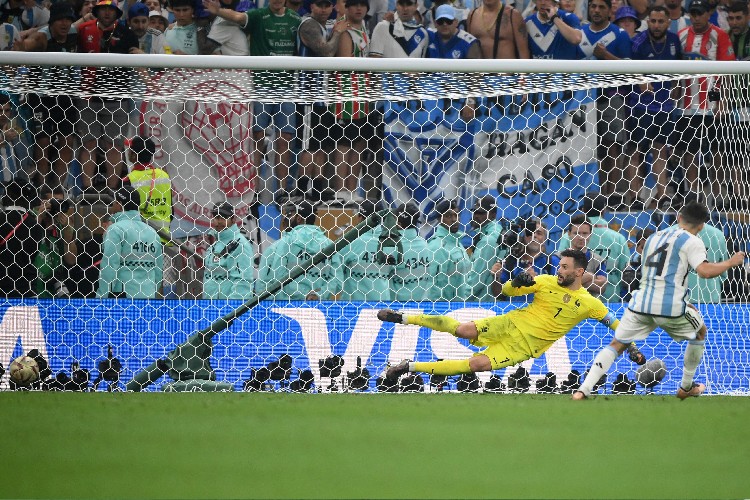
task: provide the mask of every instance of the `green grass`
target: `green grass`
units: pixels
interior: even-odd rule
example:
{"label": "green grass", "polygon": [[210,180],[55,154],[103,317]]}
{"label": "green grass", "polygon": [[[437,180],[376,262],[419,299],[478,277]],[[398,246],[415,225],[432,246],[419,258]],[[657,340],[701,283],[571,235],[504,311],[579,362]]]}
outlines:
{"label": "green grass", "polygon": [[672,397],[601,397],[581,403],[571,402],[567,396],[422,394],[416,395],[173,394],[37,393],[2,393],[0,497],[133,498],[320,497],[335,498],[388,497],[453,498],[479,497],[514,498],[747,498],[750,494],[750,397],[703,397],[682,402]]}

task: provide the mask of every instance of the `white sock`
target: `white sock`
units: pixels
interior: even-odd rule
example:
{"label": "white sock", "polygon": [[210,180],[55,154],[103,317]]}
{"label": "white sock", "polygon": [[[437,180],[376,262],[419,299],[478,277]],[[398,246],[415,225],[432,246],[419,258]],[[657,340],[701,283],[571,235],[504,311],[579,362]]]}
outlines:
{"label": "white sock", "polygon": [[591,394],[593,387],[608,370],[619,355],[613,347],[607,346],[597,354],[586,378],[578,390],[582,391],[587,397]]}
{"label": "white sock", "polygon": [[690,340],[684,354],[683,369],[683,377],[680,385],[682,389],[688,391],[691,389],[695,373],[699,364],[700,364],[705,347],[705,340]]}

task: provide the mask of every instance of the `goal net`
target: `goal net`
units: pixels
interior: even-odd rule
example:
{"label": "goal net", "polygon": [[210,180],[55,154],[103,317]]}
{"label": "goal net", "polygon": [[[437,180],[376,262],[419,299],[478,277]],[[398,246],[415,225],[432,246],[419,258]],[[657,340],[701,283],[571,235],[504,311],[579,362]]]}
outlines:
{"label": "goal net", "polygon": [[[435,60],[255,58],[3,53],[0,73],[2,192],[0,363],[7,369],[11,360],[30,351],[48,364],[34,390],[210,390],[330,392],[410,392],[415,391],[570,392],[612,333],[599,323],[585,320],[538,358],[476,377],[407,376],[395,382],[384,379],[385,368],[402,360],[466,359],[479,349],[448,334],[408,325],[380,323],[378,309],[446,315],[462,322],[498,315],[524,305],[531,297],[505,297],[498,285],[525,269],[555,275],[558,252],[572,246],[590,251],[588,288],[619,318],[640,278],[640,251],[649,234],[676,224],[676,211],[689,199],[703,200],[711,210],[710,227],[701,234],[712,262],[747,249],[750,123],[747,66],[688,62],[655,65],[631,61],[465,61],[455,68]],[[712,394],[745,394],[750,388],[748,280],[746,265],[710,281],[689,275],[690,299],[701,311],[709,331],[706,353],[696,375]],[[668,374],[655,388],[635,384],[637,365],[618,359],[599,393],[674,393],[681,378],[683,348],[660,330],[638,345],[645,356],[664,360]],[[20,389],[5,373],[0,389]],[[288,280],[290,271],[307,262],[303,274]],[[327,248],[329,257],[308,262]]]}

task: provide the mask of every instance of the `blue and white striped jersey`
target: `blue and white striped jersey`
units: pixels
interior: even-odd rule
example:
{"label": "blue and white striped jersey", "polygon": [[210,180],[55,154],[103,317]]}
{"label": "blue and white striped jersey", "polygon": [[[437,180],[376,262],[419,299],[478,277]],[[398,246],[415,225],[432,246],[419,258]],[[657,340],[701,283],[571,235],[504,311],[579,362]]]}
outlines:
{"label": "blue and white striped jersey", "polygon": [[707,260],[707,251],[702,239],[678,227],[673,227],[656,233],[649,237],[644,247],[642,263],[642,276],[639,289],[634,292],[628,306],[631,311],[645,314],[668,317],[678,317],[684,314],[688,301],[687,275],[690,269],[694,269]]}

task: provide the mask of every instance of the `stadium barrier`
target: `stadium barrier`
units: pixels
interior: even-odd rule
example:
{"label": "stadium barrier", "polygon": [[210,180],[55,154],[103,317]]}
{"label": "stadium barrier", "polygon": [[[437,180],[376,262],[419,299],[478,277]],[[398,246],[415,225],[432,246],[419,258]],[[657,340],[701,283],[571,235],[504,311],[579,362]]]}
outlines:
{"label": "stadium barrier", "polygon": [[[241,391],[253,368],[258,369],[288,353],[293,358],[292,381],[304,370],[312,370],[316,389],[326,391],[331,381],[320,377],[319,361],[332,354],[343,357],[343,373],[355,370],[358,356],[371,375],[365,391],[376,391],[376,377],[380,376],[388,363],[407,358],[423,361],[466,357],[477,349],[447,334],[413,326],[382,324],[375,316],[379,307],[395,307],[405,311],[449,314],[462,321],[500,314],[516,306],[508,303],[408,303],[384,304],[361,302],[263,302],[215,337],[211,362],[218,382],[224,382]],[[223,316],[240,305],[240,301],[50,300],[8,300],[0,310],[0,359],[9,359],[36,348],[48,359],[53,373],[68,372],[74,363],[89,371],[91,380],[97,379],[97,364],[107,356],[108,345],[122,364],[120,388],[137,372],[164,356],[196,331],[207,326],[212,318]],[[750,313],[750,304],[700,305],[709,331],[706,354],[696,376],[698,380],[705,381],[711,394],[746,394],[750,389],[746,373],[750,339],[747,318]],[[584,373],[598,350],[609,342],[612,332],[596,322],[587,321],[554,344],[543,357],[522,364],[530,373],[532,393],[535,382],[549,372],[555,373],[559,385],[573,369]],[[643,352],[649,357],[664,359],[668,376],[652,391],[657,394],[674,394],[681,375],[683,346],[672,342],[661,332],[651,337]],[[624,373],[634,380],[636,365],[621,357],[610,372],[604,392],[610,392],[617,373]],[[268,381],[266,390],[286,390],[284,383]],[[609,304],[611,309],[619,318],[625,307],[620,304]],[[516,367],[496,372],[505,382]],[[171,380],[165,377],[147,390],[158,390]],[[0,390],[8,388],[7,374],[2,380]],[[491,374],[479,375],[480,382],[485,383]],[[456,389],[455,378],[448,383],[447,389]]]}

